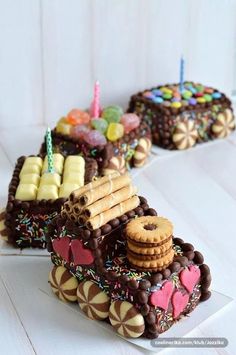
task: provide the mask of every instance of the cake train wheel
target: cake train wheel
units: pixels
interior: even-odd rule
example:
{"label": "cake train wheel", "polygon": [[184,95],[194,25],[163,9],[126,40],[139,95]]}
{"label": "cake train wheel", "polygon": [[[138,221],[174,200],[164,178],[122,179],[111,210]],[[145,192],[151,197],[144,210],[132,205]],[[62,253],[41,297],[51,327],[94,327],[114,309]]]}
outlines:
{"label": "cake train wheel", "polygon": [[116,332],[125,337],[135,338],[139,337],[143,334],[145,327],[144,319],[140,312],[129,302],[125,301],[115,300],[111,305],[109,311],[109,318],[112,325]]}
{"label": "cake train wheel", "polygon": [[3,240],[7,241],[8,239],[8,235],[5,224],[5,210],[6,209],[2,208],[0,210],[0,236]]}
{"label": "cake train wheel", "polygon": [[73,302],[77,301],[77,296],[78,280],[73,276],[70,273],[65,267],[61,266],[55,266],[52,270],[49,275],[49,282],[51,286],[53,292],[57,295],[59,299],[66,302],[66,301]]}
{"label": "cake train wheel", "polygon": [[233,113],[230,109],[227,109],[223,112],[218,114],[218,115],[213,125],[212,126],[212,131],[216,138],[224,138],[228,136],[235,128],[235,120],[233,114]]}
{"label": "cake train wheel", "polygon": [[108,317],[109,310],[110,304],[110,299],[105,292],[100,289],[97,284],[91,281],[83,281],[79,286],[77,290],[77,296],[79,305],[82,311],[90,318],[96,320],[102,320]]}

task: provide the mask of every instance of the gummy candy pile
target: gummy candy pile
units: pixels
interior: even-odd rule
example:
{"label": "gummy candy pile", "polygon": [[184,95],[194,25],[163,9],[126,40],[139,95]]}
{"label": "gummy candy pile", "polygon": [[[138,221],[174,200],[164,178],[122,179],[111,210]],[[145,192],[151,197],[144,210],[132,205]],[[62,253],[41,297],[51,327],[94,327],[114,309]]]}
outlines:
{"label": "gummy candy pile", "polygon": [[124,113],[121,107],[115,105],[104,108],[101,112],[99,118],[92,118],[89,113],[78,109],[71,110],[66,117],[62,117],[57,124],[56,128],[56,132],[71,136],[72,138],[81,139],[92,146],[105,145],[109,141],[114,142],[121,138],[136,128],[140,125],[140,119],[135,113]]}
{"label": "gummy candy pile", "polygon": [[150,91],[145,91],[142,95],[146,98],[158,104],[165,105],[163,106],[170,107],[179,108],[183,106],[190,105],[203,104],[207,102],[211,102],[216,99],[220,99],[223,95],[221,93],[211,88],[202,85],[189,82],[185,82],[184,85],[183,90],[180,90],[180,87],[177,85],[170,85],[157,88]]}

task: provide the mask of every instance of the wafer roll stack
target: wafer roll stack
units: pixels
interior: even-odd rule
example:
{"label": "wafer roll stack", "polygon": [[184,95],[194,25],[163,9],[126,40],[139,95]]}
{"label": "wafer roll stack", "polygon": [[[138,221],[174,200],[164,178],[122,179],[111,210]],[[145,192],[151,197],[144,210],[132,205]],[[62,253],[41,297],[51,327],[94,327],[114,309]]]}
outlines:
{"label": "wafer roll stack", "polygon": [[120,174],[119,172],[114,172],[114,173],[103,177],[97,180],[93,181],[78,189],[72,192],[69,198],[69,200],[73,203],[77,203],[82,195],[91,190],[93,190],[98,187],[108,182],[112,179],[121,175]]}
{"label": "wafer roll stack", "polygon": [[87,206],[108,195],[130,184],[131,182],[131,177],[127,174],[124,175],[115,177],[111,179],[107,182],[99,186],[84,193],[79,197],[79,201],[78,203],[83,207]]}
{"label": "wafer roll stack", "polygon": [[91,230],[93,230],[99,228],[111,220],[120,216],[131,210],[132,210],[138,206],[140,202],[139,197],[135,195],[135,196],[132,197],[122,202],[117,205],[106,211],[101,213],[95,217],[91,218],[86,222],[86,226]]}

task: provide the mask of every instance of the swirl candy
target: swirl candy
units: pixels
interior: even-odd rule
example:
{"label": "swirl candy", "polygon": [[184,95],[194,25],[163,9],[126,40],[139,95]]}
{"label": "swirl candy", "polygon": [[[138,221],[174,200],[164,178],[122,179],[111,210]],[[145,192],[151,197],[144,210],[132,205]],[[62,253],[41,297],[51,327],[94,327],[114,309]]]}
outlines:
{"label": "swirl candy", "polygon": [[146,138],[141,138],[139,141],[134,154],[133,163],[135,167],[142,167],[145,163],[146,161],[152,145],[150,139]]}
{"label": "swirl candy", "polygon": [[196,128],[195,126],[195,122],[191,120],[187,120],[189,121],[182,121],[178,122],[175,129],[172,137],[173,141],[174,142],[177,149],[181,150],[189,148],[195,145],[196,142],[198,137],[198,133]]}
{"label": "swirl candy", "polygon": [[84,281],[80,283],[77,291],[78,302],[80,307],[86,314],[89,318],[98,320],[102,320],[108,317],[109,308],[110,304],[110,299],[105,292],[102,291],[94,282],[90,281]]}
{"label": "swirl candy", "polygon": [[60,300],[65,301],[75,302],[77,299],[76,290],[77,292],[78,283],[77,279],[70,274],[70,273],[65,267],[61,266],[55,266],[52,270],[49,275],[49,282],[52,288],[52,291],[58,296]]}
{"label": "swirl candy", "polygon": [[235,122],[232,110],[228,109],[227,109],[223,112],[218,114],[218,115],[213,125],[212,126],[212,131],[217,138],[223,138],[229,135],[235,128]]}
{"label": "swirl candy", "polygon": [[123,336],[132,338],[136,338],[142,335],[144,331],[145,327],[144,322],[144,318],[132,304],[126,301],[117,300],[111,304],[109,311],[109,318],[112,325],[119,334]]}

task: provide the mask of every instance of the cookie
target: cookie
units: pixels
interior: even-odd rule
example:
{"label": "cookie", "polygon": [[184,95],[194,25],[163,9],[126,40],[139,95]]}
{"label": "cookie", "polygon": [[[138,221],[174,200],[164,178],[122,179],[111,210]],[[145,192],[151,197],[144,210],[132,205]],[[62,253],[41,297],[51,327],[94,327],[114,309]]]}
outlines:
{"label": "cookie", "polygon": [[52,291],[58,296],[60,300],[65,301],[73,302],[77,301],[77,294],[76,294],[78,286],[78,282],[76,278],[70,274],[70,273],[65,267],[61,266],[55,266],[52,270],[49,275],[49,282],[52,288]]}
{"label": "cookie", "polygon": [[2,239],[7,241],[8,239],[8,235],[5,224],[5,209],[3,208],[1,209],[0,210],[0,235]]}
{"label": "cookie", "polygon": [[126,234],[128,239],[136,241],[142,243],[159,243],[169,238],[173,233],[173,226],[171,222],[167,219],[162,217],[154,216],[145,216],[134,219],[127,224],[126,229]]}
{"label": "cookie", "polygon": [[196,123],[192,120],[188,120],[186,121],[178,122],[173,133],[172,139],[177,149],[182,150],[187,149],[195,145],[198,137],[198,133],[195,124]]}
{"label": "cookie", "polygon": [[126,301],[115,300],[111,305],[109,311],[109,318],[112,325],[117,332],[121,335],[125,337],[134,338],[139,338],[143,333],[145,328],[144,319],[140,312],[130,303]]}
{"label": "cookie", "polygon": [[145,137],[144,137],[140,139],[134,153],[133,162],[134,167],[142,167],[145,163],[149,154],[152,145],[151,140]]}
{"label": "cookie", "polygon": [[[172,237],[170,237],[167,239],[168,240],[161,243],[150,243],[152,244],[145,243],[138,243],[134,241],[128,239],[127,242],[128,249],[133,252],[138,254],[151,255],[163,254],[164,253],[171,248],[172,244]],[[144,246],[143,244],[144,244],[146,245]]]}
{"label": "cookie", "polygon": [[77,291],[78,302],[81,309],[89,318],[96,320],[102,320],[108,317],[109,310],[110,304],[110,299],[105,292],[102,291],[98,286],[98,285],[91,281],[84,281],[80,283]]}
{"label": "cookie", "polygon": [[218,115],[213,125],[212,126],[212,131],[217,138],[223,138],[229,135],[235,128],[235,121],[232,110],[228,109],[227,109],[223,112],[218,114]]}
{"label": "cookie", "polygon": [[146,271],[160,271],[164,269],[170,265],[173,260],[174,255],[174,251],[175,250],[171,249],[168,254],[162,257],[157,257],[156,259],[148,260],[144,260],[140,258],[136,257],[135,257],[129,253],[129,250],[127,253],[127,257],[129,261],[130,264],[134,267],[139,270]]}
{"label": "cookie", "polygon": [[113,156],[109,161],[107,167],[103,169],[103,175],[109,175],[117,171],[123,174],[126,172],[126,164],[125,160],[123,156]]}

